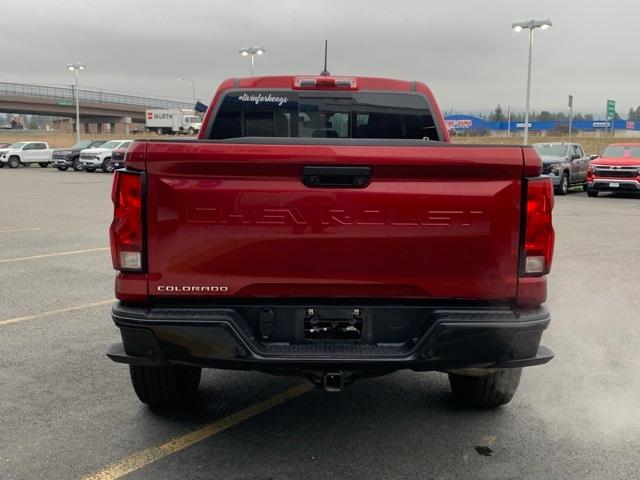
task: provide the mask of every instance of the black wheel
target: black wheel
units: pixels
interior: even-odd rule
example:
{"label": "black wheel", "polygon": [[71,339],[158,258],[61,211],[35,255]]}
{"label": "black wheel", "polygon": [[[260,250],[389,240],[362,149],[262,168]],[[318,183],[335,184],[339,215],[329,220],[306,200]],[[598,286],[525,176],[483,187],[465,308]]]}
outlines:
{"label": "black wheel", "polygon": [[15,156],[13,156],[9,158],[8,162],[8,166],[11,168],[19,168],[17,167],[21,164],[20,163],[19,157]]}
{"label": "black wheel", "polygon": [[80,163],[79,157],[75,157],[72,161],[72,165],[71,165],[74,171],[80,171],[84,169]]}
{"label": "black wheel", "polygon": [[95,172],[96,169],[92,167],[85,167],[84,170],[85,171],[89,173],[91,173]]}
{"label": "black wheel", "polygon": [[47,168],[49,165],[49,163],[47,162],[40,162],[39,165],[41,168]]}
{"label": "black wheel", "polygon": [[454,396],[463,403],[469,406],[481,408],[494,408],[507,403],[512,399],[518,387],[520,380],[522,371],[521,367],[511,369],[498,369],[495,373],[485,376],[466,376],[455,374],[449,374],[449,380]]}
{"label": "black wheel", "polygon": [[111,158],[105,158],[105,160],[103,162],[102,170],[107,173],[112,173],[115,169],[111,161]]}
{"label": "black wheel", "polygon": [[55,167],[60,171],[65,171],[70,167],[66,166],[58,166],[60,167]]}
{"label": "black wheel", "polygon": [[195,131],[191,126],[188,130],[188,134],[190,135],[194,135],[195,133]]}
{"label": "black wheel", "polygon": [[3,168],[5,165],[5,163],[0,162],[0,168]]}
{"label": "black wheel", "polygon": [[163,366],[159,367],[137,366],[131,365],[130,370],[132,385],[140,401],[152,407],[181,407],[189,404],[194,398],[199,386],[201,375],[201,369],[196,367],[180,366]]}
{"label": "black wheel", "polygon": [[569,173],[565,171],[562,175],[560,182],[560,183],[555,189],[555,193],[558,195],[565,195],[568,193],[569,187]]}
{"label": "black wheel", "polygon": [[588,197],[597,197],[599,192],[596,190],[588,190],[587,193]]}

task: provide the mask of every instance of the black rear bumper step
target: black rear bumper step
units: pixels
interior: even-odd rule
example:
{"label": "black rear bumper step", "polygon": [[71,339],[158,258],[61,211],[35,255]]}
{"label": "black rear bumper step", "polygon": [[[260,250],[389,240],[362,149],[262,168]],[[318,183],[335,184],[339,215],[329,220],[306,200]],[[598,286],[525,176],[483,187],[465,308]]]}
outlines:
{"label": "black rear bumper step", "polygon": [[[305,307],[280,305],[213,307],[185,307],[137,308],[118,303],[112,309],[113,320],[120,329],[123,341],[122,345],[112,347],[107,356],[117,362],[141,365],[183,364],[207,367],[249,370],[311,370],[321,368],[341,368],[345,370],[441,370],[449,368],[494,367],[512,368],[541,364],[550,361],[553,355],[548,348],[540,346],[540,339],[550,320],[549,312],[544,306],[524,311],[517,311],[507,308],[437,308],[432,306],[400,305],[372,306],[358,305],[365,320],[362,338],[357,341],[313,341],[303,338]],[[274,339],[266,342],[259,332],[259,310],[267,307],[275,312]]]}

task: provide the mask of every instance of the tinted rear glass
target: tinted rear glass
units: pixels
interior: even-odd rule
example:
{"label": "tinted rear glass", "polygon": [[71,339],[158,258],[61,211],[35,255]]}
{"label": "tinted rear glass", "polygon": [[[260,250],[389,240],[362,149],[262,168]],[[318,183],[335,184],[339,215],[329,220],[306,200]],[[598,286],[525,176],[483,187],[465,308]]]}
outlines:
{"label": "tinted rear glass", "polygon": [[308,92],[302,93],[287,91],[246,91],[229,93],[225,96],[216,114],[209,138],[218,139],[253,136],[262,137],[351,138],[398,139],[420,139],[439,140],[437,129],[426,101],[422,96],[415,94],[356,92],[346,94],[334,93],[330,95]]}
{"label": "tinted rear glass", "polygon": [[608,146],[605,150],[602,157],[611,158],[626,158],[624,157],[633,158],[640,158],[640,146]]}

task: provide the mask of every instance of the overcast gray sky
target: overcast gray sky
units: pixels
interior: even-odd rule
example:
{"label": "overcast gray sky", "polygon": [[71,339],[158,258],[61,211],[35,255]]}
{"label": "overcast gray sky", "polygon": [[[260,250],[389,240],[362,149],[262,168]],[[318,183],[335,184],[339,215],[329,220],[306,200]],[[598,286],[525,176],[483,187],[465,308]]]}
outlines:
{"label": "overcast gray sky", "polygon": [[170,0],[2,0],[2,40],[0,44],[0,81],[59,85],[71,83],[72,77],[64,65],[79,60],[88,65],[80,80],[83,86],[155,96],[190,99],[191,85],[176,80],[179,75],[197,80],[197,96],[207,104],[219,82],[226,77],[249,75],[248,60],[238,55],[238,47],[261,43],[268,52],[257,60],[257,74],[315,74],[321,71],[323,40],[329,38],[329,70],[336,75],[367,75],[422,80],[432,87],[444,111],[487,111],[499,103],[512,106],[516,111],[524,109],[527,44],[527,34],[516,34],[509,28],[513,21],[551,17],[555,27],[546,31],[537,31],[534,52],[532,110],[566,110],[567,94],[574,93],[576,111],[603,113],[607,97],[617,100],[619,114],[625,117],[629,107],[640,105],[640,62],[638,58],[639,0],[528,0],[460,0],[456,2],[417,0],[374,1],[354,0],[282,0],[264,1]]}

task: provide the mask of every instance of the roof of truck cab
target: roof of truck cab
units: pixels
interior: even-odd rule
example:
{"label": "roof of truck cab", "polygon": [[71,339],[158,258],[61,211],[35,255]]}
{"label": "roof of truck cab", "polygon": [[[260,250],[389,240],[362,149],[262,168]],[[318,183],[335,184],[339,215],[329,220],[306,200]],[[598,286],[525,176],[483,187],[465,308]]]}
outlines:
{"label": "roof of truck cab", "polygon": [[[257,88],[292,88],[295,78],[318,78],[322,76],[316,74],[308,75],[265,76],[246,77],[230,79],[234,87],[246,89]],[[347,78],[356,80],[357,90],[399,90],[410,91],[414,90],[417,82],[404,80],[376,77],[366,77],[347,75],[331,75],[326,78]]]}

